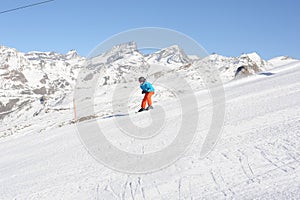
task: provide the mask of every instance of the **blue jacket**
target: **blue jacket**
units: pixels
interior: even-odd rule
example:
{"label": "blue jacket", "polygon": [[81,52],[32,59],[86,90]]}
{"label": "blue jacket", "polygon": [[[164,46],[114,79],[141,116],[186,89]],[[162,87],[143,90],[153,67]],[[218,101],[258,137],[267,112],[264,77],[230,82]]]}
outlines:
{"label": "blue jacket", "polygon": [[143,91],[150,92],[154,92],[155,90],[151,83],[148,82],[144,82],[144,83],[140,85],[140,87]]}

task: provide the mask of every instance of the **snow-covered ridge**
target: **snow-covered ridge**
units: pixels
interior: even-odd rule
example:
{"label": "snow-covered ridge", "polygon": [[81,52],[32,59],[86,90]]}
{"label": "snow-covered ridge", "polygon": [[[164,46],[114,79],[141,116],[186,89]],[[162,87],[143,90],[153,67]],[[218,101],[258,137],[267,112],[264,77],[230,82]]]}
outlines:
{"label": "snow-covered ridge", "polygon": [[273,67],[276,66],[285,65],[290,63],[300,61],[296,59],[288,56],[280,56],[278,57],[273,58],[269,60],[268,59],[268,63]]}
{"label": "snow-covered ridge", "polygon": [[185,64],[191,63],[191,60],[185,53],[178,45],[172,45],[172,46],[165,48],[164,48],[159,51],[149,55],[148,57],[147,55],[147,60],[148,62],[157,63],[163,63],[172,64],[176,63]]}

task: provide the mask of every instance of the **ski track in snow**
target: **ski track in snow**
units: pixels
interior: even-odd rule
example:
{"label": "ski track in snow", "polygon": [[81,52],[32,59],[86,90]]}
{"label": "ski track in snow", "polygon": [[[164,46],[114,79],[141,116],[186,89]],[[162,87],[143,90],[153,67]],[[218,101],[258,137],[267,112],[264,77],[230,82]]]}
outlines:
{"label": "ski track in snow", "polygon": [[[258,75],[225,84],[226,100],[226,116],[222,136],[213,151],[204,159],[199,158],[201,147],[209,122],[209,106],[205,106],[205,99],[201,99],[201,91],[198,95],[199,101],[200,122],[205,125],[199,128],[196,139],[184,157],[172,165],[160,171],[144,175],[129,175],[114,171],[95,161],[82,144],[77,134],[75,125],[47,128],[43,131],[36,131],[16,137],[0,139],[0,199],[128,199],[132,200],[145,199],[300,199],[300,90],[300,62],[279,68],[273,68],[271,76]],[[100,119],[109,124],[113,119]],[[86,121],[87,126],[92,121]],[[41,124],[39,130],[44,129]],[[51,118],[48,125],[51,126]],[[110,138],[114,139],[113,133]]]}

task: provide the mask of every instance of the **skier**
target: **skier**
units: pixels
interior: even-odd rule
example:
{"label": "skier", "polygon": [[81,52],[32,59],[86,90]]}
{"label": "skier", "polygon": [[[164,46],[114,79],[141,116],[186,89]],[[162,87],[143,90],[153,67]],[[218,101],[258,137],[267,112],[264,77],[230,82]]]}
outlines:
{"label": "skier", "polygon": [[41,112],[45,107],[46,102],[44,101],[46,100],[44,95],[39,98],[40,104],[43,106],[41,107],[40,108],[40,109],[36,111],[33,115],[34,117],[40,114]]}
{"label": "skier", "polygon": [[[142,99],[141,109],[137,112],[140,112],[148,110],[153,109],[152,105],[152,101],[151,98],[154,93],[154,88],[151,83],[145,81],[147,80],[143,77],[140,77],[138,80],[140,84],[140,88],[142,89],[142,94],[145,94],[143,100]],[[146,104],[148,104],[148,106],[146,109]]]}
{"label": "skier", "polygon": [[45,105],[45,97],[43,96],[41,96],[40,99],[39,99],[41,104],[44,105]]}

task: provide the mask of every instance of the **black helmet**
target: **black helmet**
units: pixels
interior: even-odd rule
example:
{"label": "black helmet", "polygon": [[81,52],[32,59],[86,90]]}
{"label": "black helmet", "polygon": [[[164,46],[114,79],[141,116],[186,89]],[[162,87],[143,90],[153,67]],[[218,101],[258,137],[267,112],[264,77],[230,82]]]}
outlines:
{"label": "black helmet", "polygon": [[139,77],[138,81],[141,82],[145,82],[147,80],[143,77]]}

